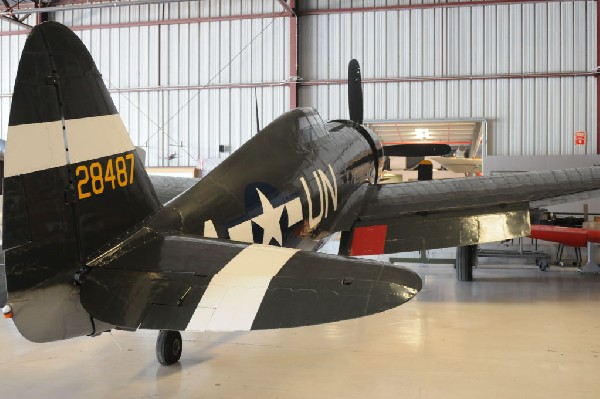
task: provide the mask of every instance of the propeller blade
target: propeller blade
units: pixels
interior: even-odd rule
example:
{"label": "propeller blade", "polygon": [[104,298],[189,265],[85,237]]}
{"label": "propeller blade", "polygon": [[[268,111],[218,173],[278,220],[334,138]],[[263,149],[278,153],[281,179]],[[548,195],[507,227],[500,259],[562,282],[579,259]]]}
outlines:
{"label": "propeller blade", "polygon": [[437,156],[449,154],[451,151],[451,146],[444,144],[401,144],[385,146],[384,149],[384,154],[388,156],[413,157],[433,156]]}
{"label": "propeller blade", "polygon": [[348,99],[350,119],[356,123],[361,124],[363,123],[363,95],[361,81],[360,65],[356,59],[352,59],[348,65]]}

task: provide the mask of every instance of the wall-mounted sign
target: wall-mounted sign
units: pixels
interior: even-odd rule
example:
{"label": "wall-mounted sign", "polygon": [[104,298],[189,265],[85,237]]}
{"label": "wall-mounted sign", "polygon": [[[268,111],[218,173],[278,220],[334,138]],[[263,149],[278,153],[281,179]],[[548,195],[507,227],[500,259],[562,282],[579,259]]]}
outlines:
{"label": "wall-mounted sign", "polygon": [[586,145],[586,139],[587,135],[585,131],[578,131],[576,132],[575,133],[575,145]]}

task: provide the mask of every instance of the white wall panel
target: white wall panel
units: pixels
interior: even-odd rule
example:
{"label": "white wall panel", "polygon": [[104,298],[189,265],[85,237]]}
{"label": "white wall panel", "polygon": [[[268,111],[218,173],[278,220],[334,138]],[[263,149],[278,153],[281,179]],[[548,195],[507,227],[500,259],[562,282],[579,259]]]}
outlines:
{"label": "white wall panel", "polygon": [[[0,20],[0,138],[5,139],[7,131],[10,111],[11,97],[17,72],[20,55],[24,46],[26,37],[24,34],[12,34],[24,30],[23,27]],[[28,18],[24,23],[31,23],[32,18]]]}
{"label": "white wall panel", "polygon": [[[522,54],[522,69],[523,73],[531,73],[535,72],[535,51],[531,50],[536,48],[536,45],[535,4],[524,4],[522,7],[521,30],[522,38],[521,44]],[[583,70],[583,68],[579,70]]]}
{"label": "white wall panel", "polygon": [[[560,77],[471,80],[468,76],[589,71],[596,69],[596,1],[561,2],[365,12],[302,16],[299,27],[300,76],[306,81],[345,80],[348,60],[355,57],[361,62],[365,84],[365,118],[384,119],[484,117],[488,119],[490,153],[501,155],[529,155],[595,153],[597,84],[594,77]],[[200,0],[190,2],[61,12],[55,14],[58,20],[70,26],[97,25],[92,29],[77,31],[88,47],[111,90],[120,89],[113,96],[137,144],[148,142],[149,164],[165,164],[170,142],[186,145],[194,157],[223,156],[217,152],[218,143],[238,148],[254,131],[254,89],[244,87],[200,89],[205,85],[277,84],[256,89],[263,126],[288,108],[290,90],[280,85],[289,75],[289,23],[287,18],[272,18],[201,22],[197,19],[237,15],[281,13],[281,7],[276,0]],[[0,36],[0,135],[5,136],[12,88],[25,36]],[[299,87],[299,105],[316,106],[325,118],[348,117],[345,85],[324,85]],[[298,3],[304,11],[328,8],[388,6],[439,2],[437,0],[303,0]],[[578,130],[587,130],[589,142],[585,148],[573,146],[573,133]],[[142,26],[133,25],[170,19],[187,20],[182,24]],[[441,77],[449,75],[464,76],[461,80],[427,81],[426,77]],[[17,26],[0,21],[0,32],[22,30]],[[183,154],[169,164],[192,164]],[[118,28],[104,29],[100,24],[124,24]],[[385,79],[397,81],[368,83],[369,79]],[[424,82],[409,82],[407,78],[425,78]],[[165,131],[154,134],[166,121]]]}
{"label": "white wall panel", "polygon": [[[391,6],[406,5],[432,4],[435,3],[453,3],[458,1],[456,0],[299,0],[298,3],[302,11],[306,11],[326,9],[354,8],[367,7]],[[469,0],[457,0],[460,1],[471,1]]]}
{"label": "white wall panel", "polygon": [[524,79],[522,82],[522,111],[521,127],[523,155],[535,155],[542,153],[539,148],[537,153],[535,149],[541,145],[535,141],[538,134],[535,129],[541,129],[541,126],[536,125],[536,112],[535,114],[536,93],[535,89],[536,83],[534,79]]}
{"label": "white wall panel", "polygon": [[[197,159],[215,158],[227,156],[229,152],[222,154],[218,152],[219,145],[225,145],[235,150],[256,133],[255,92],[258,101],[260,126],[263,127],[289,108],[289,88],[281,86],[258,88],[230,88],[203,90],[161,90],[146,92],[122,92],[113,94],[113,98],[129,131],[135,144],[144,147],[147,151],[147,163],[151,166],[180,166],[195,165]],[[176,158],[170,161],[166,158],[171,154],[177,154]]]}
{"label": "white wall panel", "polygon": [[8,126],[11,98],[9,97],[0,97],[0,138],[6,139],[7,130]]}
{"label": "white wall panel", "polygon": [[535,84],[535,95],[534,114],[536,117],[534,128],[534,155],[543,155],[548,153],[548,127],[550,122],[548,117],[549,113],[548,100],[548,94],[549,92],[547,84]]}
{"label": "white wall panel", "polygon": [[508,154],[520,154],[523,147],[523,111],[523,81],[519,79],[509,80],[509,94],[510,96],[507,102],[509,106],[508,111]]}
{"label": "white wall panel", "polygon": [[[489,153],[500,155],[590,154],[596,152],[596,79],[590,76],[554,77],[553,73],[584,74],[596,69],[596,2],[578,1],[427,9],[402,9],[323,15],[308,15],[301,18],[300,39],[301,78],[313,82],[346,80],[346,70],[336,61],[335,66],[322,60],[328,54],[332,57],[356,58],[361,62],[365,89],[365,119],[450,118],[488,118]],[[327,8],[385,6],[417,4],[409,1],[343,2],[309,0],[300,3],[303,10],[312,11]],[[301,86],[300,105],[318,106],[325,101],[319,96],[334,92],[330,84],[326,90],[313,86]],[[339,98],[342,113],[332,113],[332,101],[319,110],[325,118],[347,117],[346,98]],[[588,146],[574,146],[574,133],[579,130],[588,132]],[[495,75],[526,75],[534,73],[547,76],[509,78]],[[454,77],[449,81],[440,80],[446,76]],[[379,82],[384,77],[392,82]]]}
{"label": "white wall panel", "polygon": [[[482,118],[488,119],[488,150],[490,155],[549,155],[594,154],[596,150],[596,116],[594,110],[596,106],[596,77],[564,77],[560,78],[547,78],[439,81],[435,82],[364,83],[365,120],[399,119]],[[301,86],[300,102],[317,108],[324,119],[348,118],[345,85]],[[574,133],[581,130],[588,132],[587,147],[574,146]],[[344,105],[341,113],[331,111],[335,102]]]}
{"label": "white wall panel", "polygon": [[55,13],[57,20],[69,26],[82,26],[113,23],[122,23],[156,21],[164,19],[181,19],[204,18],[222,17],[257,14],[273,14],[282,12],[282,8],[276,0],[198,0],[187,2],[178,2],[140,6],[118,7],[109,7],[102,9],[74,10]]}

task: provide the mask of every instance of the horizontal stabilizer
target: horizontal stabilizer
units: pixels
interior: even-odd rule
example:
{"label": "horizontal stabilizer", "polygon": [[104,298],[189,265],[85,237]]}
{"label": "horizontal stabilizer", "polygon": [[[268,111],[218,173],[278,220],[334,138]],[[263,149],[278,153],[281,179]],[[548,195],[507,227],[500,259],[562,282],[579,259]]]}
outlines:
{"label": "horizontal stabilizer", "polygon": [[364,316],[393,308],[409,300],[421,289],[422,283],[418,275],[408,270],[369,260],[352,259],[263,245],[246,245],[225,241],[178,236],[159,237],[106,265],[94,268],[84,276],[81,291],[82,303],[90,314],[102,321],[109,321],[122,328],[134,329],[138,328],[201,331],[237,331],[294,327],[324,323]]}
{"label": "horizontal stabilizer", "polygon": [[451,146],[444,144],[424,144],[416,143],[414,144],[402,144],[388,145],[384,146],[384,154],[387,156],[410,157],[439,156],[449,154],[451,151]]}

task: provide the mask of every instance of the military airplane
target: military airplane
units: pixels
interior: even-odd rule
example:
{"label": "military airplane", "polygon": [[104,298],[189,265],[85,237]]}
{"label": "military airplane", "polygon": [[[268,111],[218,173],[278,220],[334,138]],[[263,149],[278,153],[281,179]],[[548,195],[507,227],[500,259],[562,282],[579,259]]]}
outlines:
{"label": "military airplane", "polygon": [[34,27],[26,40],[18,70],[10,114],[5,163],[3,237],[8,299],[3,311],[25,338],[38,343],[88,335],[94,336],[114,328],[133,331],[140,328],[159,330],[155,354],[164,366],[178,361],[182,350],[181,331],[242,331],[303,326],[359,317],[390,309],[408,301],[422,288],[421,278],[410,270],[374,261],[311,252],[331,233],[342,231],[341,253],[351,255],[473,244],[528,234],[528,202],[571,195],[579,198],[600,187],[600,169],[589,169],[534,173],[475,179],[382,185],[379,180],[385,150],[374,133],[362,125],[362,100],[357,101],[357,64],[351,62],[350,119],[324,123],[313,108],[299,108],[286,112],[258,133],[201,180],[182,192],[170,179],[154,181],[168,198],[161,204],[89,52],[75,34],[59,23],[47,22]]}

